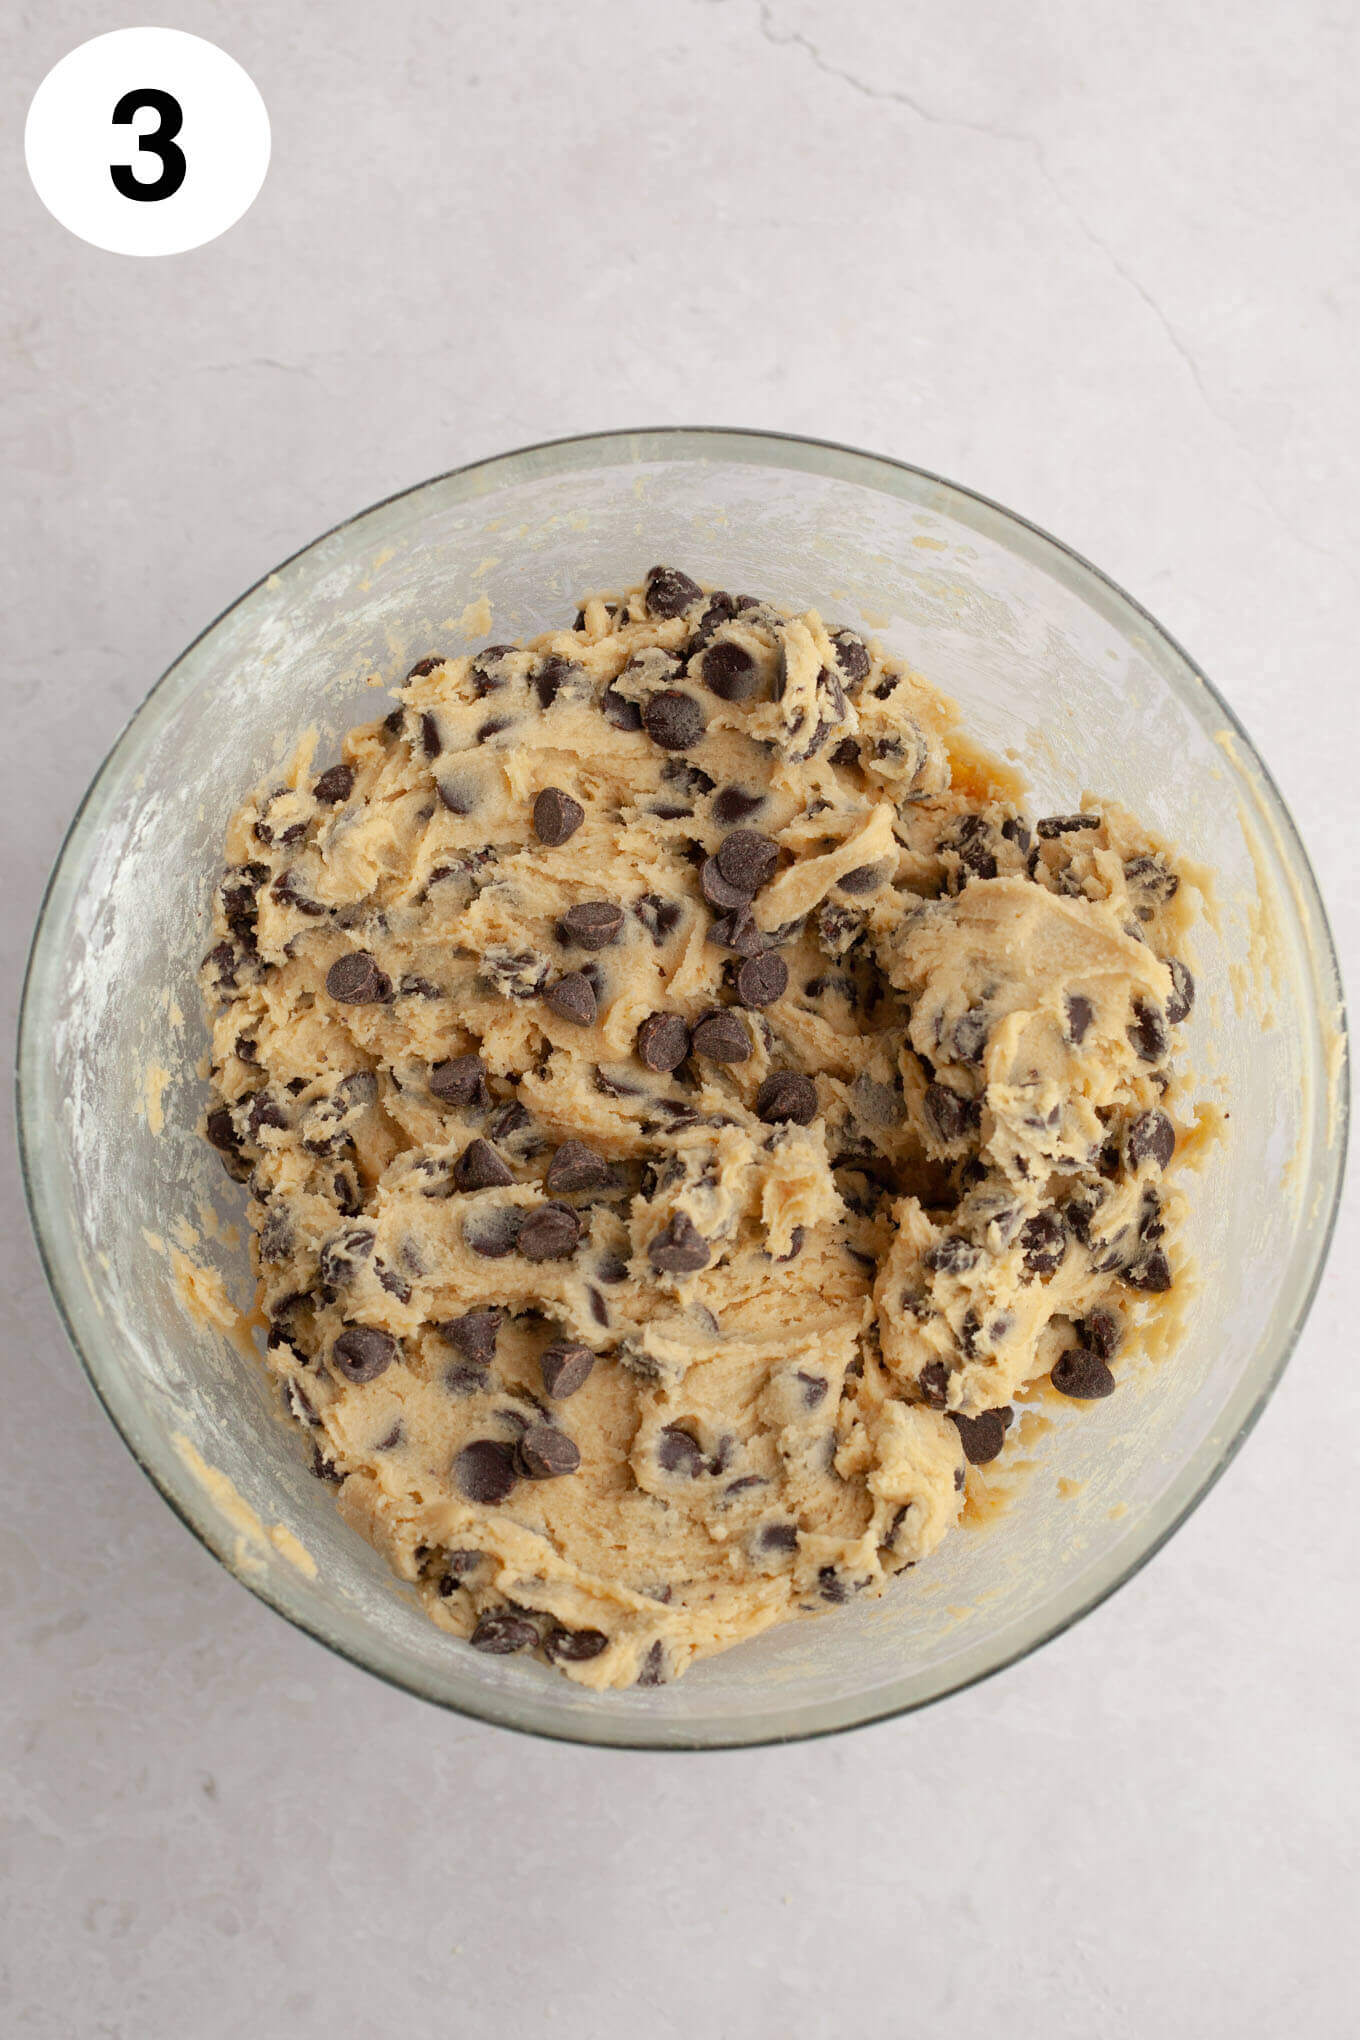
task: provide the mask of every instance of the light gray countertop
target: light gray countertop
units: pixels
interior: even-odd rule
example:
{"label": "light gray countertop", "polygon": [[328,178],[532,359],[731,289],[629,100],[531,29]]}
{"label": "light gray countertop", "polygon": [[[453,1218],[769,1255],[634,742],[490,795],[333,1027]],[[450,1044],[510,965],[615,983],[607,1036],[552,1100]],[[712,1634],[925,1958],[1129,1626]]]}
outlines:
{"label": "light gray countertop", "polygon": [[[668,422],[760,425],[862,444],[952,476],[1018,509],[1105,567],[1191,648],[1253,734],[1295,811],[1351,962],[1360,932],[1355,869],[1360,151],[1350,86],[1360,68],[1355,11],[1326,5],[971,5],[499,0],[245,8],[185,0],[157,17],[221,42],[255,77],[273,117],[274,163],[254,210],[219,243],[157,262],[103,255],[70,237],[37,204],[15,145],[29,95],[53,61],[112,21],[107,8],[64,0],[12,20],[4,37],[3,277],[7,786],[3,923],[10,1003],[43,882],[71,811],[120,724],[179,648],[262,571],[359,506],[468,458],[579,429]],[[1352,1209],[1293,1365],[1237,1464],[1157,1561],[1076,1630],[1001,1677],[922,1716],[824,1744],[707,1758],[603,1754],[537,1744],[440,1715],[333,1659],[234,1584],[170,1517],[97,1409],[57,1326],[11,1182],[3,1214],[8,1330],[3,1451],[5,1848],[0,1904],[0,2032],[24,2040],[198,2040],[442,2033],[838,2040],[846,2033],[1170,2040],[1354,2031],[1356,1226]]]}

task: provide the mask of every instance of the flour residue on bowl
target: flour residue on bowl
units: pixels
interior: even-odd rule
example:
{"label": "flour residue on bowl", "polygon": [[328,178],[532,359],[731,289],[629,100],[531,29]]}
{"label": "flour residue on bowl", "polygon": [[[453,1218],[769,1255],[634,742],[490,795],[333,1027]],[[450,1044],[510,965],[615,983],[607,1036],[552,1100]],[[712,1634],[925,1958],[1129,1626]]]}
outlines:
{"label": "flour residue on bowl", "polygon": [[308,1579],[317,1577],[316,1561],[301,1540],[281,1521],[267,1527],[226,1474],[210,1465],[184,1433],[175,1431],[171,1438],[178,1456],[234,1531],[233,1562],[236,1570],[257,1573],[264,1569],[271,1548]]}

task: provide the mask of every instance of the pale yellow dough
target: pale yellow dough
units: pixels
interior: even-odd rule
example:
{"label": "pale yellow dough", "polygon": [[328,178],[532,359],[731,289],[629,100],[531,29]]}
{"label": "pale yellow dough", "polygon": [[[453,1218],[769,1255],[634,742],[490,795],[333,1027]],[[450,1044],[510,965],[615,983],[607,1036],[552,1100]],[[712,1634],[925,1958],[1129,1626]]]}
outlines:
{"label": "pale yellow dough", "polygon": [[[945,701],[903,666],[807,615],[721,602],[656,575],[622,601],[589,600],[576,626],[512,649],[419,663],[390,722],[352,731],[319,800],[308,747],[232,819],[205,978],[215,1094],[207,1131],[249,1190],[269,1365],[350,1520],[456,1635],[534,1649],[597,1688],[677,1677],[691,1660],[883,1584],[931,1552],[959,1517],[969,1456],[988,1457],[1001,1432],[968,1426],[1074,1352],[1083,1365],[1174,1279],[1176,1199],[1161,1177],[1178,1118],[1174,1022],[1193,989],[1180,957],[1197,896],[1131,816],[1104,803],[1037,837],[1005,774],[980,770]],[[737,825],[772,840],[779,862],[750,905],[743,946],[771,942],[788,968],[787,990],[764,1007],[742,1006],[721,908],[705,903],[700,870]],[[696,1053],[671,1074],[643,1066],[637,1031],[653,1013],[695,1021],[717,1006],[738,1018],[749,1055],[728,1063]],[[553,1202],[572,1211],[564,1258],[533,1260],[514,1244],[514,1226]],[[585,1384],[565,1400],[546,1393],[539,1355],[565,1341],[597,1356]],[[543,1177],[565,1141],[583,1142],[607,1168],[600,1184],[555,1195]],[[620,933],[595,951],[562,939],[561,916],[590,901],[622,908]],[[761,1116],[762,1084],[781,1071],[813,1079],[811,1123]],[[580,1453],[576,1471],[528,1478],[526,1424],[566,1434]],[[335,1342],[355,1326],[388,1335],[381,1373],[347,1379]],[[545,998],[565,973],[594,972],[595,1020],[579,1025]],[[554,787],[584,812],[562,843],[535,836],[534,801]],[[459,1348],[451,1322],[486,1309],[503,1314],[489,1365]],[[680,750],[656,742],[657,696],[683,694],[699,732]],[[509,1492],[476,1500],[459,1454],[490,1442]],[[490,1142],[511,1181],[462,1189],[459,1161],[474,1139]],[[432,1088],[432,1071],[475,1052],[485,1080],[466,1103]],[[371,957],[375,997],[352,1004],[327,988],[344,956]],[[708,1258],[690,1272],[655,1265],[673,1226]],[[746,698],[726,699],[704,681],[711,674],[739,671]]]}

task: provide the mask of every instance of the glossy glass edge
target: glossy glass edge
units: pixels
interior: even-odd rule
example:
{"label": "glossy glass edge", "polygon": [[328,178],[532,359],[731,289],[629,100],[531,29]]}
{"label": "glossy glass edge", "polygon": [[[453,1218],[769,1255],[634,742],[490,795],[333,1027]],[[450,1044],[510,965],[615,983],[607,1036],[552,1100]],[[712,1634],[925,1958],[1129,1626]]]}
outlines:
{"label": "glossy glass edge", "polygon": [[627,430],[546,441],[468,464],[389,495],[331,528],[271,569],[191,640],[125,724],[75,812],[47,883],[30,951],[20,1010],[16,1103],[21,1172],[38,1251],[58,1315],[91,1386],[133,1458],[180,1520],[240,1584],[313,1639],[386,1683],[446,1710],[541,1738],[588,1746],[652,1751],[749,1748],[809,1740],[873,1725],[949,1697],[1015,1664],[1083,1619],[1153,1558],[1227,1469],[1256,1422],[1292,1353],[1321,1279],[1338,1211],[1349,1132],[1349,1053],[1343,1059],[1334,1138],[1328,1145],[1309,1144],[1328,1201],[1325,1223],[1310,1234],[1313,1248],[1291,1329],[1264,1374],[1242,1377],[1248,1402],[1226,1444],[1202,1466],[1203,1450],[1179,1470],[1188,1491],[1143,1548],[1037,1633],[987,1666],[962,1672],[936,1690],[821,1724],[773,1734],[699,1735],[611,1734],[606,1707],[581,1733],[539,1725],[429,1691],[360,1655],[294,1608],[269,1583],[245,1580],[230,1562],[228,1539],[214,1536],[215,1519],[206,1507],[201,1522],[183,1494],[139,1451],[106,1397],[70,1309],[57,1245],[63,1230],[44,1178],[28,1102],[42,1092],[43,953],[68,870],[111,796],[114,771],[135,735],[145,748],[180,702],[175,680],[197,683],[183,672],[196,649],[229,617],[316,549],[392,505],[441,485],[462,482],[467,502],[547,470],[716,457],[815,473],[919,502],[922,485],[941,494],[937,508],[1032,561],[1122,629],[1136,618],[1185,672],[1187,703],[1208,728],[1196,690],[1212,702],[1215,718],[1237,735],[1283,847],[1282,868],[1301,883],[1314,926],[1312,950],[1337,1029],[1346,1044],[1346,1013],[1334,940],[1314,872],[1289,809],[1243,726],[1196,663],[1146,608],[1072,548],[993,500],[923,469],[848,446],[784,434],[679,426]]}

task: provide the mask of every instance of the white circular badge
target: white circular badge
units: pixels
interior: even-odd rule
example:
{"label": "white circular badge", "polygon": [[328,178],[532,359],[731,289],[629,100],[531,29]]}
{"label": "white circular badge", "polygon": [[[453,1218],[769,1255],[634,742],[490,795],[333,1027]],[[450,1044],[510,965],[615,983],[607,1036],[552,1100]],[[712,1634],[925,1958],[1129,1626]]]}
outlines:
{"label": "white circular badge", "polygon": [[162,256],[195,248],[219,236],[246,212],[261,188],[269,163],[271,140],[267,109],[253,81],[235,60],[207,40],[176,30],[141,26],[100,35],[75,48],[46,75],[31,102],[24,134],[29,177],[46,208],[71,232],[102,250],[136,256]]}

